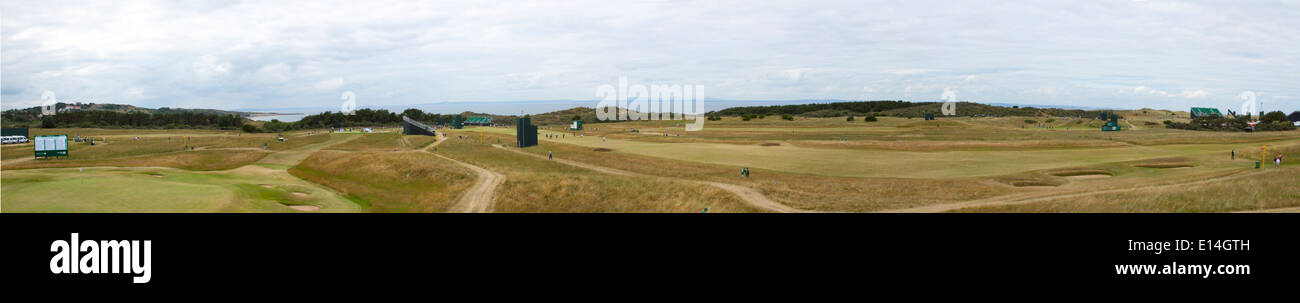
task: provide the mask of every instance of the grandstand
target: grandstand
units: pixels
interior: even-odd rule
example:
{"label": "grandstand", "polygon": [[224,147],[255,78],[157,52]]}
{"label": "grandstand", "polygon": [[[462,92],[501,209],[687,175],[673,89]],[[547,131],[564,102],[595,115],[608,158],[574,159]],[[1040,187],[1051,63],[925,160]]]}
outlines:
{"label": "grandstand", "polygon": [[1192,107],[1190,113],[1192,119],[1209,117],[1215,115],[1222,117],[1222,113],[1217,109],[1213,108],[1208,108]]}
{"label": "grandstand", "polygon": [[421,135],[434,136],[436,135],[435,128],[427,125],[405,116],[402,116],[403,122],[403,133],[409,135]]}
{"label": "grandstand", "polygon": [[491,117],[468,117],[463,123],[465,125],[490,126],[493,125]]}

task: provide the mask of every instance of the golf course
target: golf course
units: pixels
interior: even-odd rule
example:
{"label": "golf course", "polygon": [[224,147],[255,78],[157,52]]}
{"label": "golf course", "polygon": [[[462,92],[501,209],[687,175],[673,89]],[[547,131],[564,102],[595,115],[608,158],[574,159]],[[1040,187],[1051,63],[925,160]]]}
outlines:
{"label": "golf course", "polygon": [[518,149],[513,126],[471,126],[439,129],[436,136],[402,134],[401,128],[378,128],[373,132],[335,132],[328,129],[298,130],[277,134],[211,130],[32,129],[34,135],[58,134],[98,138],[95,145],[70,141],[68,158],[34,159],[32,143],[4,145],[0,192],[3,212],[725,212],[1198,212],[1295,211],[1300,205],[1300,166],[1292,164],[1255,166],[1256,160],[1300,151],[1300,131],[1256,132],[1210,132],[1169,129],[1152,122],[1171,115],[1126,111],[1123,131],[1101,132],[1093,119],[1054,118],[1055,123],[1022,123],[1022,117],[948,117],[932,120],[882,116],[870,122],[816,117],[742,119],[728,116],[709,122],[702,131],[686,132],[679,121],[637,121],[589,124],[584,130],[568,130],[566,125],[540,125],[538,146]]}

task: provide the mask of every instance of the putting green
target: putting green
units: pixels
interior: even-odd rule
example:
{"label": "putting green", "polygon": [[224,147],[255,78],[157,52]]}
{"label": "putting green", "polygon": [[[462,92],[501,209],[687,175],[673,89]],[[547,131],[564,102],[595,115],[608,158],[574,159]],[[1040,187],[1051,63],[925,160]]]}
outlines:
{"label": "putting green", "polygon": [[[1250,144],[1198,144],[1096,148],[1044,149],[989,151],[949,151],[927,152],[823,148],[802,147],[791,145],[767,146],[696,142],[682,143],[663,143],[613,139],[602,140],[600,136],[575,137],[570,135],[560,139],[546,139],[544,130],[540,137],[543,149],[548,142],[557,142],[590,147],[608,148],[618,152],[672,159],[830,176],[866,177],[929,178],[938,179],[1004,175],[1028,171],[1157,158],[1190,156],[1212,153],[1224,153],[1232,149],[1242,150]],[[470,133],[478,131],[513,134],[513,129],[493,128],[466,128]]]}
{"label": "putting green", "polygon": [[286,173],[258,166],[247,166],[236,169],[214,172],[199,172],[165,168],[66,168],[5,171],[0,180],[4,182],[0,190],[4,198],[0,211],[7,212],[301,212],[288,206],[316,206],[321,208],[314,212],[353,212],[364,211],[360,206],[316,185],[297,179]]}

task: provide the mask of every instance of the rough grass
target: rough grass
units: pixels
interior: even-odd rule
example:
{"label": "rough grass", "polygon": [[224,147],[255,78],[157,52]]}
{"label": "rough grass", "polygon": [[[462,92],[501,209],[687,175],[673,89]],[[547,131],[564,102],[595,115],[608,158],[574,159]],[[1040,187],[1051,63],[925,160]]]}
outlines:
{"label": "rough grass", "polygon": [[[556,158],[571,160],[661,177],[713,181],[743,185],[758,189],[773,200],[802,209],[844,212],[894,209],[982,198],[1007,193],[1011,189],[977,179],[953,179],[937,180],[890,178],[848,178],[789,173],[751,168],[751,178],[743,178],[739,176],[740,167],[681,161],[616,152],[597,152],[582,146],[544,142],[539,146],[526,148],[521,150],[545,156],[548,151],[553,151]],[[514,136],[499,135],[506,142],[513,142]]]}
{"label": "rough grass", "polygon": [[403,138],[403,135],[396,133],[364,133],[362,134],[340,134],[346,136],[360,136],[360,138],[341,144],[328,147],[327,150],[351,151],[389,151],[410,150]]}
{"label": "rough grass", "polygon": [[472,173],[453,163],[423,152],[349,152],[324,150],[315,153],[296,166],[289,169],[289,173],[302,179],[321,184],[369,205],[370,212],[442,212],[452,205],[459,194],[469,187],[474,181]]}
{"label": "rough grass", "polygon": [[[1213,144],[1149,146],[1132,146],[1089,148],[1007,150],[967,150],[932,152],[820,148],[789,145],[763,147],[752,144],[747,145],[687,142],[671,144],[611,138],[607,140],[593,135],[581,137],[568,136],[561,139],[540,139],[544,145],[551,142],[565,143],[595,148],[608,148],[620,153],[629,153],[661,158],[738,167],[748,167],[795,173],[840,177],[872,177],[883,178],[950,179],[996,176],[1028,171],[1079,166],[1100,163],[1130,161],[1161,157],[1197,155],[1230,150],[1230,145]],[[508,129],[489,128],[484,131],[507,133]]]}
{"label": "rough grass", "polygon": [[1024,204],[994,206],[965,209],[959,210],[965,212],[1223,212],[1259,210],[1300,206],[1300,175],[1300,167],[1286,167],[1256,175],[1210,183],[1135,190],[1117,193],[1110,193]]}
{"label": "rough grass", "polygon": [[[513,138],[492,134],[488,143],[481,143],[477,140],[458,140],[454,133],[449,140],[439,145],[438,153],[504,174],[507,178],[496,195],[495,211],[500,212],[701,212],[707,207],[710,212],[757,212],[731,194],[714,187],[672,180],[665,178],[631,177],[605,174],[490,147],[499,137],[504,142],[513,142]],[[542,150],[538,147],[525,149],[535,151]],[[592,153],[611,154],[606,152],[587,151]]]}
{"label": "rough grass", "polygon": [[436,136],[412,135],[402,135],[408,143],[408,147],[412,149],[422,149],[426,147],[436,141]]}

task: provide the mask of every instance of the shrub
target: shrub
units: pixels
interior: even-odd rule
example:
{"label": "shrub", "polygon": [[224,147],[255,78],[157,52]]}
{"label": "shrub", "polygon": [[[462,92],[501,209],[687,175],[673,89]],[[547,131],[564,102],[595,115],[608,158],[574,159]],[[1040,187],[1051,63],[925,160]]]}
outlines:
{"label": "shrub", "polygon": [[867,116],[863,118],[863,121],[868,122],[875,122],[879,120],[874,116]]}
{"label": "shrub", "polygon": [[791,115],[787,114],[783,114],[782,117],[782,119],[790,121],[793,121],[794,119],[795,118]]}
{"label": "shrub", "polygon": [[1036,121],[1037,120],[1027,119],[1023,121],[1025,122],[1023,123],[1028,124],[1034,124],[1038,122]]}
{"label": "shrub", "polygon": [[846,118],[846,121],[850,122],[854,121],[854,116],[850,115]]}
{"label": "shrub", "polygon": [[1261,117],[1261,121],[1268,123],[1277,122],[1288,121],[1288,118],[1286,114],[1280,111],[1274,111],[1265,114]]}
{"label": "shrub", "polygon": [[1262,122],[1256,125],[1255,131],[1282,131],[1295,130],[1296,128],[1293,123],[1283,120],[1285,121],[1267,122]]}
{"label": "shrub", "polygon": [[260,131],[257,126],[250,124],[246,124],[242,126],[242,130],[245,132],[250,133],[256,133],[260,132]]}
{"label": "shrub", "polygon": [[750,121],[751,119],[750,115],[743,115],[742,117],[742,121]]}

